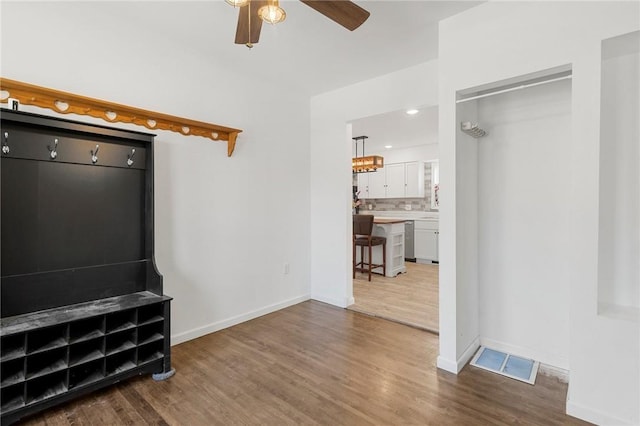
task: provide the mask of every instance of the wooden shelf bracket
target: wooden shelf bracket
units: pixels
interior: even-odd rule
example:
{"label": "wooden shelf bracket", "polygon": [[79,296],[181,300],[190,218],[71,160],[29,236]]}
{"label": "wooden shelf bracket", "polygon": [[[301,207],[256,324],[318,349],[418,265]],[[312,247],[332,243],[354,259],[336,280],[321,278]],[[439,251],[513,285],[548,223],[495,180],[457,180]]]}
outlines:
{"label": "wooden shelf bracket", "polygon": [[227,154],[229,158],[233,153],[238,135],[242,130],[146,110],[93,98],[83,96],[0,77],[0,103],[8,103],[10,98],[17,99],[20,103],[50,109],[56,112],[64,114],[72,113],[101,119],[110,123],[123,122],[145,127],[152,130],[168,130],[187,136],[200,136],[216,141],[227,141]]}

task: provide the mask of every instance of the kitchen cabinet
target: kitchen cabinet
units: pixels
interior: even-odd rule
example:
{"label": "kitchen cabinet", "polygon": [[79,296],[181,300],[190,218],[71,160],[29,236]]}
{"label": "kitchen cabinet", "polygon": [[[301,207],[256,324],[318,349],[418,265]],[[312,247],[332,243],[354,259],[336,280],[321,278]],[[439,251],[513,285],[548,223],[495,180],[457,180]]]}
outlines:
{"label": "kitchen cabinet", "polygon": [[357,173],[357,178],[358,198],[362,199],[366,199],[371,198],[369,195],[369,173]]}
{"label": "kitchen cabinet", "polygon": [[439,226],[438,221],[428,220],[416,220],[414,233],[415,255],[417,263],[424,263],[439,262],[439,252],[438,248],[439,242]]}
{"label": "kitchen cabinet", "polygon": [[412,162],[387,164],[384,168],[372,173],[362,173],[358,175],[358,188],[360,192],[360,198],[366,199],[401,198],[419,198],[424,197],[424,164],[421,160]]}
{"label": "kitchen cabinet", "polygon": [[372,173],[367,173],[368,177],[368,192],[369,198],[375,199],[376,198],[386,198],[386,169],[387,167],[386,164],[384,168]]}
{"label": "kitchen cabinet", "polygon": [[385,182],[385,194],[386,198],[400,198],[405,196],[405,163],[399,163],[397,164],[390,164],[385,167],[386,171]]}

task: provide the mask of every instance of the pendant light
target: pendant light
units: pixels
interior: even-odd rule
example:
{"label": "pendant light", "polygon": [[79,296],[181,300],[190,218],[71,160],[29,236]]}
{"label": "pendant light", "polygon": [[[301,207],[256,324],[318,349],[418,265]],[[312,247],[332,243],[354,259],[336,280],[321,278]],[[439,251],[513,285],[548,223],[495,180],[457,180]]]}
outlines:
{"label": "pendant light", "polygon": [[[360,136],[351,138],[354,140],[356,147],[356,157],[352,158],[352,173],[363,173],[374,172],[378,169],[384,167],[384,161],[383,157],[375,155],[373,156],[365,156],[365,140],[368,139],[368,136]],[[362,140],[362,156],[358,158],[358,142]]]}
{"label": "pendant light", "polygon": [[258,12],[259,17],[265,22],[272,24],[276,24],[282,22],[286,19],[286,13],[279,5],[279,0],[267,0],[267,4],[259,9]]}

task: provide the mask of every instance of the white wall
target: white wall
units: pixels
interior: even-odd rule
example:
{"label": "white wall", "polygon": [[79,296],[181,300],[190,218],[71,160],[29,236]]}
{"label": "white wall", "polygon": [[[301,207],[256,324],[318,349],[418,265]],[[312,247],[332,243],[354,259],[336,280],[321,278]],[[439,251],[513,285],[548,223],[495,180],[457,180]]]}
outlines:
{"label": "white wall", "polygon": [[[628,36],[608,40],[603,43],[601,128],[600,133],[600,228],[598,269],[599,275],[599,311],[606,311],[616,307],[633,314],[637,320],[640,316],[640,200],[640,120],[640,104],[640,31]],[[632,50],[625,50],[611,54],[619,49],[617,45],[625,43],[631,44]]]}
{"label": "white wall", "polygon": [[[114,22],[109,12],[109,2],[58,2],[52,3],[2,2],[2,76],[30,83],[152,110],[243,129],[232,158],[226,156],[226,144],[197,137],[186,137],[170,132],[159,132],[155,142],[156,250],[157,265],[164,278],[164,292],[172,297],[172,334],[174,344],[309,298],[309,152],[308,141],[309,101],[266,84],[228,65],[192,52],[186,47],[122,20]],[[290,274],[283,275],[284,262],[290,263]],[[68,117],[86,121],[97,121],[82,117]],[[40,110],[43,114],[54,115],[50,110]]]}
{"label": "white wall", "polygon": [[[602,39],[638,30],[640,11],[638,2],[489,2],[441,22],[439,38],[440,176],[443,193],[440,214],[440,349],[439,366],[453,371],[463,365],[470,351],[459,340],[469,341],[476,328],[471,321],[464,321],[467,300],[462,296],[478,291],[478,282],[460,272],[470,270],[456,254],[468,241],[462,232],[460,223],[472,223],[475,212],[463,209],[457,194],[466,200],[456,168],[461,164],[461,141],[457,140],[456,91],[571,63],[573,71],[571,107],[572,117],[569,159],[565,164],[565,176],[570,182],[568,194],[554,189],[553,197],[567,196],[570,214],[569,243],[564,258],[569,275],[569,352],[570,384],[567,408],[569,413],[594,422],[609,424],[640,424],[639,404],[640,396],[640,330],[637,322],[621,321],[601,317],[597,315],[598,213],[598,191],[600,91],[600,44]],[[540,308],[539,322],[545,322],[544,308]]]}
{"label": "white wall", "polygon": [[478,265],[481,344],[531,358],[565,370],[569,370],[569,293],[570,285],[565,254],[568,250],[569,230],[569,200],[570,174],[566,172],[570,157],[571,123],[571,82],[564,80],[481,99],[478,103],[478,121],[489,134],[478,140]]}
{"label": "white wall", "polygon": [[[465,213],[456,216],[456,231],[463,242],[456,246],[455,254],[458,266],[455,271],[457,279],[470,284],[466,287],[455,288],[458,307],[456,311],[439,310],[440,324],[448,324],[447,316],[455,315],[455,322],[457,331],[455,345],[456,352],[465,354],[465,359],[472,355],[478,344],[479,313],[478,300],[478,184],[478,141],[462,132],[458,126],[456,141],[458,155],[455,170],[456,180],[459,184],[458,190],[454,193],[448,191],[442,185],[443,164],[440,162],[440,187],[443,191],[440,210],[442,216],[442,202],[449,197],[455,197],[456,205],[460,211]],[[458,105],[456,122],[467,121],[477,122],[477,105],[470,103]],[[440,275],[448,269],[443,267],[444,259],[440,258]],[[463,366],[457,360],[454,371],[459,371]],[[442,363],[443,358],[439,357],[438,362]],[[450,370],[446,365],[442,368]],[[440,337],[444,338],[441,330]]]}
{"label": "white wall", "polygon": [[351,259],[351,185],[352,179],[350,162],[353,142],[346,123],[355,119],[418,105],[432,106],[437,104],[437,63],[432,61],[311,98],[311,290],[312,298],[345,307],[353,303]]}

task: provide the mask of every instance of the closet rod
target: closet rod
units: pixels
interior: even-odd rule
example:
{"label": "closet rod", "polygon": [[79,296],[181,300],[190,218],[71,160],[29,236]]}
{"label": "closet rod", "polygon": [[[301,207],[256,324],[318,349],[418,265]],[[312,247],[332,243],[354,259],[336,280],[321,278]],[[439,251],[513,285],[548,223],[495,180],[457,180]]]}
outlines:
{"label": "closet rod", "polygon": [[483,98],[495,95],[509,92],[522,89],[541,85],[549,83],[572,78],[571,74],[559,77],[537,82],[525,84],[500,90],[471,97],[457,100],[456,103],[461,103],[469,101]]}

